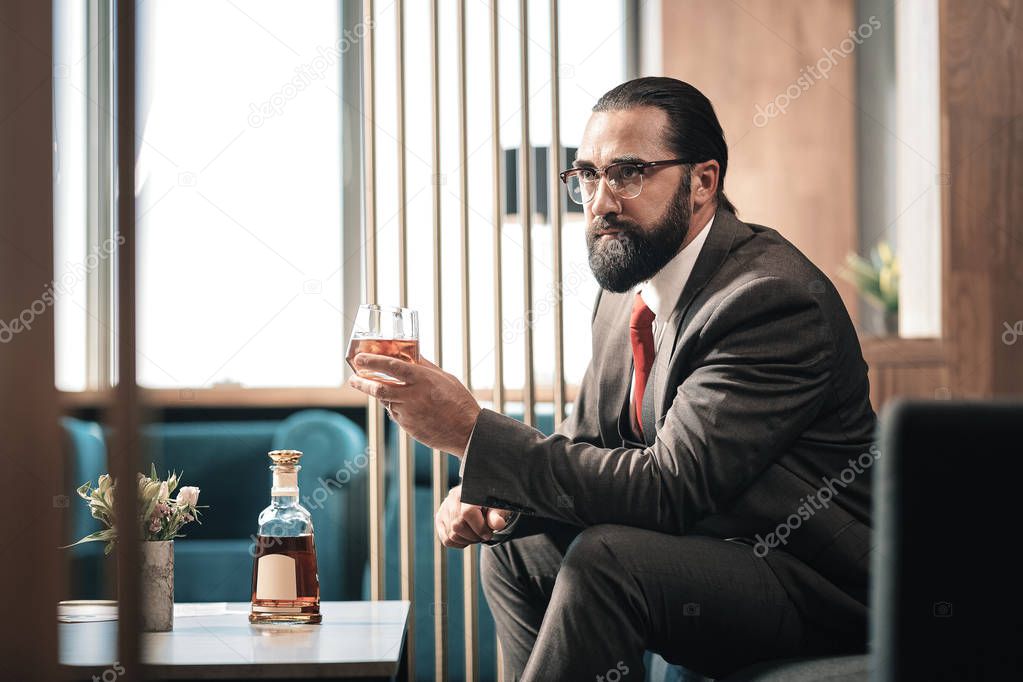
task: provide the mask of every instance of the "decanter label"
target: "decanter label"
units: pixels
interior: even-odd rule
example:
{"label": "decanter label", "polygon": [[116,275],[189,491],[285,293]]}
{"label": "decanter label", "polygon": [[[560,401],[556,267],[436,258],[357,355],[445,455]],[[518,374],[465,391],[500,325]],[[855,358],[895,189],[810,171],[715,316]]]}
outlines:
{"label": "decanter label", "polygon": [[256,599],[285,600],[297,600],[296,563],[294,558],[281,554],[272,554],[258,558],[256,594]]}

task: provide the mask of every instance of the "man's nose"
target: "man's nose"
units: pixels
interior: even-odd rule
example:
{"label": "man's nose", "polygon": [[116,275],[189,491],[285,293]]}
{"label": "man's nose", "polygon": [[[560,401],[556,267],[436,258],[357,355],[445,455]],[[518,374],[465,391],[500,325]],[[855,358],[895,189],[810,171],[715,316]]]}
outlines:
{"label": "man's nose", "polygon": [[609,214],[617,214],[621,212],[621,206],[619,198],[612,190],[606,178],[601,177],[595,190],[594,196],[591,202],[590,208],[593,214],[601,216]]}

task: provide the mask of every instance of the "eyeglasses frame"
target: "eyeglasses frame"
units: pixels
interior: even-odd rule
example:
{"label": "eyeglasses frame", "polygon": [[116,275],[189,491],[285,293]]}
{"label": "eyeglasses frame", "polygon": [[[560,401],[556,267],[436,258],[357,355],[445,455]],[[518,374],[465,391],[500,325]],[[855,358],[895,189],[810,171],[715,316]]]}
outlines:
{"label": "eyeglasses frame", "polygon": [[[636,168],[642,177],[647,169],[653,168],[696,163],[696,161],[685,159],[677,158],[671,159],[644,162],[640,161],[619,161],[599,168],[591,167],[574,167],[560,172],[559,176],[566,188],[569,176],[588,170],[596,170],[599,179],[607,180],[607,171],[613,167],[622,166],[632,166]],[[639,197],[638,193],[632,197],[621,197],[608,180],[608,185],[616,197],[628,199]],[[591,202],[595,193],[588,201],[583,201],[581,205]]]}

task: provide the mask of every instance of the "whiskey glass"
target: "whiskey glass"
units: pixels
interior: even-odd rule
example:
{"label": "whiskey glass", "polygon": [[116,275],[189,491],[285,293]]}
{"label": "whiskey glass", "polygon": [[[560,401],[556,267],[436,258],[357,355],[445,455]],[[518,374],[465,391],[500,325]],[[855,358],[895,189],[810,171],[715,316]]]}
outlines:
{"label": "whiskey glass", "polygon": [[349,365],[356,374],[365,378],[386,383],[403,385],[402,381],[381,371],[356,368],[353,363],[356,355],[363,352],[389,356],[409,363],[419,363],[419,345],[418,314],[416,310],[394,306],[382,306],[374,304],[363,304],[359,308],[348,347],[346,358]]}

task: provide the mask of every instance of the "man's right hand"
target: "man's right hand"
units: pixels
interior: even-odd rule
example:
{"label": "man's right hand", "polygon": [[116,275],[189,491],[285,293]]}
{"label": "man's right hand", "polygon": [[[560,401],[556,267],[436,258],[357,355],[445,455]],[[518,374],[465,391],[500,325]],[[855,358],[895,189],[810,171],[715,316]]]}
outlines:
{"label": "man's right hand", "polygon": [[504,511],[496,509],[487,509],[485,519],[483,507],[460,503],[461,485],[451,489],[435,516],[435,524],[438,536],[444,546],[459,549],[491,539],[494,531],[502,530],[507,524]]}

